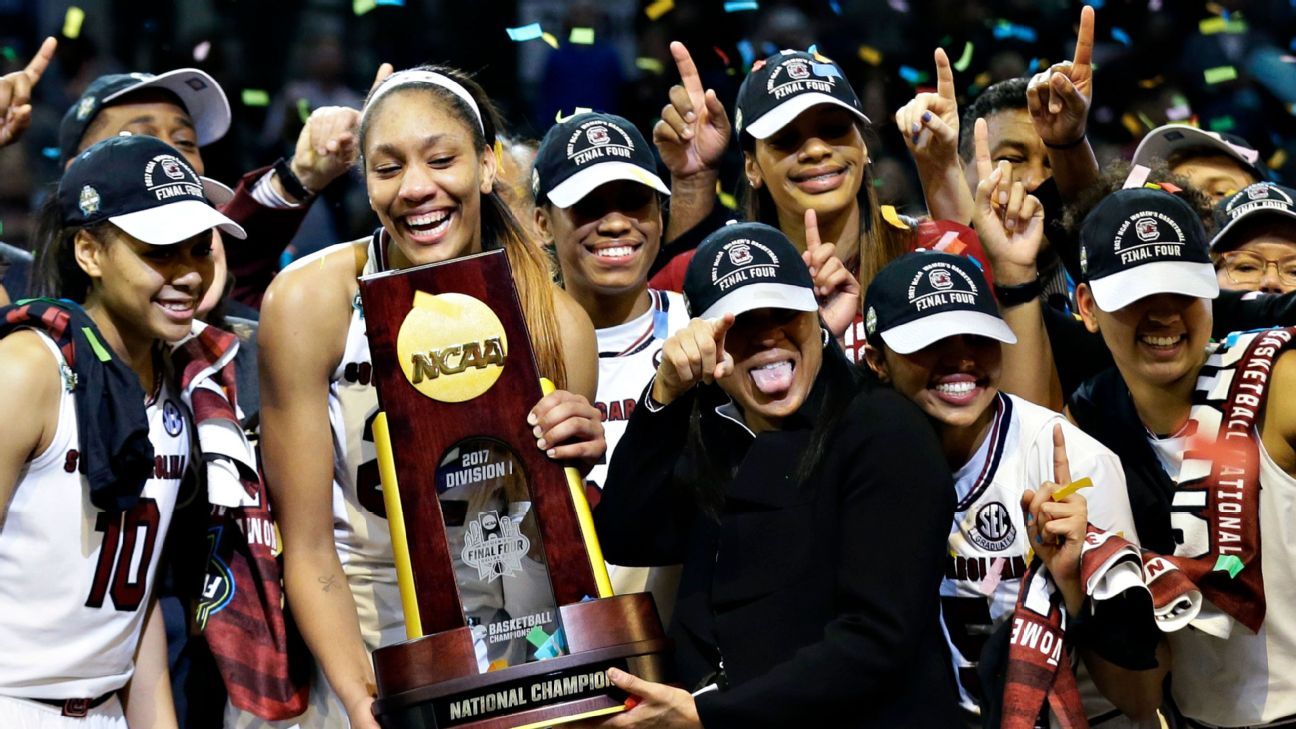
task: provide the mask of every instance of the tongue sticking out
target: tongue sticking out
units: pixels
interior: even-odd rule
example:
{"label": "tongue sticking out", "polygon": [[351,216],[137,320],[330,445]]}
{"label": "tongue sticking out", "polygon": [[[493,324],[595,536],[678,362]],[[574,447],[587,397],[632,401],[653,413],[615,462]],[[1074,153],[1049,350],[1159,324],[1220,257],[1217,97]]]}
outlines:
{"label": "tongue sticking out", "polygon": [[757,369],[751,369],[749,373],[757,389],[764,394],[771,395],[785,392],[791,387],[793,370],[792,361],[783,361],[775,364]]}

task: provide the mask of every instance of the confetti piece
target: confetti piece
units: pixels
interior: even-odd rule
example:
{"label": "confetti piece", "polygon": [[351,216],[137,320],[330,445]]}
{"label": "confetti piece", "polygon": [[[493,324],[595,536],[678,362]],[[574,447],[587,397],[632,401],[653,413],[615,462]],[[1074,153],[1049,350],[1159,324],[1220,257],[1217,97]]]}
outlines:
{"label": "confetti piece", "polygon": [[665,70],[663,63],[657,59],[649,57],[638,57],[635,62],[637,68],[660,76]]}
{"label": "confetti piece", "polygon": [[1144,189],[1163,190],[1163,187],[1159,184],[1150,182],[1143,185]]}
{"label": "confetti piece", "polygon": [[986,596],[992,595],[1001,581],[1003,569],[1006,562],[1005,557],[996,557],[991,562],[988,572],[980,582],[978,588],[981,593]]}
{"label": "confetti piece", "polygon": [[738,204],[736,197],[733,195],[722,191],[718,191],[718,199],[725,208],[732,210],[737,210]]}
{"label": "confetti piece", "polygon": [[1168,121],[1184,121],[1192,115],[1191,108],[1185,103],[1181,104],[1177,104],[1165,110],[1165,114]]}
{"label": "confetti piece", "polygon": [[1172,194],[1177,194],[1183,191],[1182,189],[1175,185],[1171,183],[1167,182],[1158,183],[1162,189]]}
{"label": "confetti piece", "polygon": [[953,68],[957,71],[962,72],[966,71],[972,60],[974,46],[972,41],[966,42],[962,53],[958,60],[953,64]]}
{"label": "confetti piece", "polygon": [[1235,555],[1220,555],[1212,571],[1223,571],[1228,573],[1231,579],[1236,578],[1239,573],[1244,569],[1245,565],[1240,558]]}
{"label": "confetti piece", "polygon": [[754,49],[750,41],[746,39],[742,39],[736,44],[742,59],[744,68],[751,68],[756,59]]}
{"label": "confetti piece", "polygon": [[543,41],[555,49],[558,49],[559,45],[557,38],[548,32],[543,32],[541,37]]}
{"label": "confetti piece", "polygon": [[[1267,166],[1272,169],[1278,169],[1284,166],[1287,160],[1287,152],[1283,149],[1278,149],[1266,162]],[[1293,108],[1293,113],[1296,113],[1296,108]]]}
{"label": "confetti piece", "polygon": [[60,151],[58,147],[46,147],[42,149],[42,155],[47,158],[57,160],[60,155]]}
{"label": "confetti piece", "polygon": [[835,14],[839,16],[843,14],[841,7],[837,0],[829,0],[829,7]]}
{"label": "confetti piece", "polygon": [[507,659],[498,659],[491,662],[488,667],[488,672],[491,672],[504,669],[509,666]]}
{"label": "confetti piece", "polygon": [[915,86],[929,80],[929,75],[925,72],[921,71],[906,65],[902,65],[899,69],[899,75],[907,82]]}
{"label": "confetti piece", "polygon": [[645,14],[651,20],[656,21],[674,8],[674,0],[656,0],[645,8]]}
{"label": "confetti piece", "polygon": [[1105,4],[1105,0],[1085,0],[1084,4],[1089,6],[1097,10],[1101,9]]}
{"label": "confetti piece", "polygon": [[997,39],[1002,39],[1013,38],[1028,43],[1034,43],[1037,39],[1037,32],[1032,28],[1025,26],[1012,23],[1006,20],[999,20],[996,24],[993,30],[993,36]]}
{"label": "confetti piece", "polygon": [[377,5],[381,6],[404,7],[404,0],[375,0],[376,4]]}
{"label": "confetti piece", "polygon": [[1091,488],[1094,484],[1090,478],[1086,477],[1069,484],[1059,489],[1052,494],[1053,501],[1061,501],[1083,488]]}
{"label": "confetti piece", "polygon": [[193,56],[194,60],[200,62],[205,61],[209,54],[211,49],[211,42],[205,40],[196,45],[193,50]]}
{"label": "confetti piece", "polygon": [[527,25],[511,28],[507,28],[506,31],[510,39],[516,42],[523,42],[542,38],[544,32],[538,22]]}
{"label": "confetti piece", "polygon": [[1157,125],[1150,119],[1147,115],[1140,111],[1137,115],[1140,120],[1147,128],[1149,130],[1155,129]]}
{"label": "confetti piece", "polygon": [[723,50],[716,46],[713,46],[713,50],[722,61],[722,63],[726,66],[730,65],[730,60],[727,54],[724,53]]}
{"label": "confetti piece", "polygon": [[639,699],[633,696],[628,696],[625,701],[624,704],[627,710],[632,710],[640,703]]}
{"label": "confetti piece", "polygon": [[1204,72],[1205,82],[1212,85],[1237,79],[1238,75],[1236,69],[1232,66],[1223,66],[1207,69]]}
{"label": "confetti piece", "polygon": [[297,98],[296,105],[299,117],[303,124],[306,124],[309,118],[311,111],[308,99],[304,98]]}
{"label": "confetti piece", "polygon": [[867,45],[861,45],[858,50],[858,56],[861,60],[870,65],[875,66],[880,64],[883,57],[881,52],[875,48]]}
{"label": "confetti piece", "polygon": [[811,70],[814,75],[823,78],[842,77],[840,70],[834,65],[830,63],[815,63],[811,65]]}
{"label": "confetti piece", "polygon": [[569,42],[574,44],[591,45],[595,42],[595,32],[593,28],[583,27],[572,27],[569,37]]}
{"label": "confetti piece", "polygon": [[888,5],[897,12],[904,13],[908,13],[910,9],[907,0],[888,0]]}
{"label": "confetti piece", "polygon": [[353,14],[357,16],[362,16],[374,9],[377,4],[375,0],[353,0],[352,6]]}
{"label": "confetti piece", "polygon": [[1149,0],[1148,7],[1149,11],[1154,12],[1159,12],[1162,8],[1162,0]]}
{"label": "confetti piece", "polygon": [[1118,27],[1113,27],[1111,32],[1113,39],[1128,47],[1132,47],[1132,39],[1126,31]]}
{"label": "confetti piece", "polygon": [[1123,189],[1130,189],[1144,186],[1150,174],[1150,168],[1144,165],[1134,165],[1131,169],[1123,185]]}
{"label": "confetti piece", "polygon": [[1143,131],[1136,117],[1130,113],[1124,113],[1121,118],[1122,123],[1130,134],[1136,138],[1141,136]]}
{"label": "confetti piece", "polygon": [[263,107],[268,106],[270,99],[268,92],[261,89],[243,89],[241,93],[241,98],[243,105],[251,107]]}
{"label": "confetti piece", "polygon": [[85,11],[76,6],[72,6],[67,9],[62,30],[62,35],[67,38],[71,39],[75,39],[79,37],[85,17]]}
{"label": "confetti piece", "polygon": [[758,4],[757,0],[735,0],[724,3],[724,9],[726,13],[740,12],[745,11],[754,11],[758,9]]}
{"label": "confetti piece", "polygon": [[894,206],[886,205],[882,205],[880,208],[884,220],[891,225],[899,229],[908,231],[911,228],[903,222]]}
{"label": "confetti piece", "polygon": [[1208,122],[1208,126],[1211,131],[1218,132],[1227,132],[1232,130],[1236,127],[1236,123],[1232,116],[1225,116],[1213,119]]}
{"label": "confetti piece", "polygon": [[526,640],[538,648],[543,645],[549,638],[549,634],[538,625],[533,627],[529,633],[526,636]]}

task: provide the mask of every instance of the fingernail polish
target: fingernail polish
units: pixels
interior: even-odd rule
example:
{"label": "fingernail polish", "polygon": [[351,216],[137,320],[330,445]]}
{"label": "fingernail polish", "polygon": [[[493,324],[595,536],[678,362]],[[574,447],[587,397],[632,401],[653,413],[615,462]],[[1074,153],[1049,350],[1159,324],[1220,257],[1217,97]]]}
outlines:
{"label": "fingernail polish", "polygon": [[1029,514],[1028,512],[1025,517],[1026,523],[1029,524],[1033,523],[1034,519],[1033,515]]}
{"label": "fingernail polish", "polygon": [[1042,537],[1038,534],[1035,538],[1035,541],[1037,545],[1042,545],[1043,543]]}
{"label": "fingernail polish", "polygon": [[927,111],[923,113],[922,118],[924,122],[930,121],[932,117],[931,111]]}

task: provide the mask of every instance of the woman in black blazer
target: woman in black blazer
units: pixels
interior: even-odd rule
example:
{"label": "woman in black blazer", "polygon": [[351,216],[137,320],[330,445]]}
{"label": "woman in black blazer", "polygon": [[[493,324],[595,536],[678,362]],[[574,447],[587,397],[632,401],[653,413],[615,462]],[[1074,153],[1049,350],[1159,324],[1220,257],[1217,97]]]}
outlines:
{"label": "woman in black blazer", "polygon": [[[726,226],[704,241],[685,275],[685,294],[693,322],[666,342],[656,377],[637,406],[612,463],[595,519],[606,559],[620,565],[685,564],[671,632],[676,644],[676,679],[696,693],[644,681],[613,669],[613,682],[637,698],[633,708],[604,722],[605,726],[731,727],[794,726],[945,728],[960,725],[939,618],[939,587],[953,502],[950,477],[931,427],[913,403],[870,379],[864,382],[820,324],[812,275],[786,237],[770,226],[752,223]],[[830,263],[817,273],[821,283],[831,278]]]}

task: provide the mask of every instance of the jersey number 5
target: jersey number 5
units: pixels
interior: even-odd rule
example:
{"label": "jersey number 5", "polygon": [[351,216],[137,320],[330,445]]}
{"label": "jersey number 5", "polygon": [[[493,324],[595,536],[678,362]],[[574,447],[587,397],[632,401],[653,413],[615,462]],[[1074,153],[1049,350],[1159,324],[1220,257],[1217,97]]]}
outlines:
{"label": "jersey number 5", "polygon": [[156,544],[160,521],[160,512],[154,499],[141,498],[139,503],[126,512],[100,512],[94,529],[105,534],[90,593],[85,605],[92,608],[101,608],[106,594],[110,593],[115,610],[130,612],[138,609],[147,593],[146,578]]}

